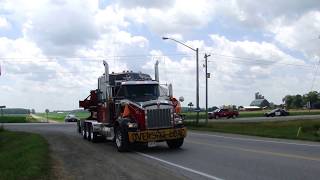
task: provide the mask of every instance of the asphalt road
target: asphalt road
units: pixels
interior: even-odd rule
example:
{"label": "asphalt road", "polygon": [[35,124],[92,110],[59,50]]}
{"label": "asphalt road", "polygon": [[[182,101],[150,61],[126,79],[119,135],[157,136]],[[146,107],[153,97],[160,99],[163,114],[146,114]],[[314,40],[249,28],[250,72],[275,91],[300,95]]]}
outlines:
{"label": "asphalt road", "polygon": [[[209,119],[210,122],[265,122],[280,121],[284,121],[301,120],[315,120],[320,119],[320,115],[298,115],[296,116],[286,116],[268,117],[254,117],[236,118],[232,119],[232,118],[229,119],[225,118],[213,119]],[[201,122],[203,122],[206,120],[204,119],[200,119]]]}
{"label": "asphalt road", "polygon": [[253,137],[249,136],[223,134],[219,133],[202,133],[193,131],[189,133],[182,148],[178,150],[169,150],[164,143],[160,143],[157,147],[141,150],[136,150],[126,153],[118,153],[111,142],[103,142],[94,144],[90,142],[83,140],[81,136],[75,132],[75,124],[44,124],[5,124],[5,128],[11,130],[35,132],[42,134],[49,142],[54,160],[57,164],[55,168],[60,179],[169,179],[238,179],[236,180],[267,179],[280,180],[320,179],[320,143],[312,142],[285,140]]}

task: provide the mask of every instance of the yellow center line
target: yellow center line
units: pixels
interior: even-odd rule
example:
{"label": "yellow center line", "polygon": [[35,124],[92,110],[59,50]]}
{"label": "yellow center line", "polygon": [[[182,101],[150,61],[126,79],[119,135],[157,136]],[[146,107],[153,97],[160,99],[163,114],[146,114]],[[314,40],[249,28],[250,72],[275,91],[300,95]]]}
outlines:
{"label": "yellow center line", "polygon": [[285,153],[274,152],[268,151],[258,150],[243,148],[231,146],[222,145],[212,144],[202,142],[198,142],[190,140],[186,140],[186,142],[196,144],[209,146],[217,148],[222,148],[236,150],[247,152],[255,153],[260,154],[276,156],[289,158],[300,159],[313,161],[317,161],[320,162],[320,158],[310,157],[298,155],[291,154]]}

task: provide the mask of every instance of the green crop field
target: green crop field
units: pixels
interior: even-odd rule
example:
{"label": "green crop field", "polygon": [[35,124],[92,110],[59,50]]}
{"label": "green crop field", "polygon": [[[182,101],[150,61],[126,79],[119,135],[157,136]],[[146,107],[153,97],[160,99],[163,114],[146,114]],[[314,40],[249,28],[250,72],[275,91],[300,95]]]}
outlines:
{"label": "green crop field", "polygon": [[[223,122],[215,123],[210,123],[206,125],[202,123],[196,126],[193,122],[186,122],[188,129],[197,130],[208,131],[229,133],[249,135],[277,138],[295,139],[315,141],[320,141],[320,120],[298,120],[296,121],[285,121],[267,122],[263,122],[231,123],[221,123]],[[299,127],[301,132],[298,134]]]}
{"label": "green crop field", "polygon": [[[48,119],[54,120],[62,122],[64,121],[64,119],[69,113],[65,112],[62,113],[50,112],[48,114]],[[91,115],[88,113],[90,112],[77,112],[75,113],[70,113],[72,114],[77,115],[75,116],[81,119],[86,118]],[[36,115],[46,118],[46,113],[37,113]]]}
{"label": "green crop field", "polygon": [[7,115],[5,116],[0,116],[0,123],[20,123],[35,122],[35,118],[34,120],[31,116],[27,115]]}
{"label": "green crop field", "polygon": [[[263,110],[259,111],[239,111],[239,117],[263,117],[264,115],[264,113],[271,111],[269,110]],[[320,115],[320,110],[289,110],[290,116],[303,115]],[[185,112],[181,114],[184,114],[186,117],[186,119],[196,119],[196,113],[194,112]],[[205,119],[205,112],[200,112],[199,115],[200,119]]]}
{"label": "green crop field", "polygon": [[49,179],[50,167],[50,161],[48,144],[44,138],[39,135],[35,134],[20,132],[12,132],[1,129],[0,130],[0,179],[7,180],[13,180],[22,179],[26,180],[39,179]]}

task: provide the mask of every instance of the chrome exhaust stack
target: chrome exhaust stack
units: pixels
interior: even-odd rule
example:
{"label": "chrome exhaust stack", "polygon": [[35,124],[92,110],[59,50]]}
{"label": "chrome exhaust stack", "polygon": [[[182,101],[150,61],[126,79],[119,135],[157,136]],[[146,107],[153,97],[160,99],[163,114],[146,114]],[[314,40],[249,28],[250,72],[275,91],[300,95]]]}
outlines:
{"label": "chrome exhaust stack", "polygon": [[103,62],[105,69],[105,75],[104,73],[105,77],[105,81],[108,85],[109,83],[109,67],[108,63],[104,60]]}
{"label": "chrome exhaust stack", "polygon": [[159,82],[159,71],[158,67],[159,61],[157,60],[155,64],[155,81]]}

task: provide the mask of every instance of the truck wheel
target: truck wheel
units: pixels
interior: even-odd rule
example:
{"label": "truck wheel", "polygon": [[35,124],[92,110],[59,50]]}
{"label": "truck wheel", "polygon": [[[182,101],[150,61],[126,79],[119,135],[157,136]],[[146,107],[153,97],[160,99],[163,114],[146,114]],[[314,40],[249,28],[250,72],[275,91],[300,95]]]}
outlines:
{"label": "truck wheel", "polygon": [[81,133],[82,132],[81,128],[80,123],[81,122],[77,121],[77,129],[78,133]]}
{"label": "truck wheel", "polygon": [[179,138],[181,139],[168,140],[166,141],[169,148],[172,149],[176,149],[180,148],[183,144],[184,140],[184,138]]}
{"label": "truck wheel", "polygon": [[91,141],[95,143],[95,141],[96,143],[98,139],[97,134],[97,133],[93,131],[93,127],[91,125],[90,133],[90,137]]}
{"label": "truck wheel", "polygon": [[85,140],[87,137],[86,133],[87,135],[86,129],[85,125],[82,129],[82,135]]}
{"label": "truck wheel", "polygon": [[123,152],[128,151],[129,147],[128,136],[127,132],[122,128],[118,127],[115,130],[115,144],[119,152]]}
{"label": "truck wheel", "polygon": [[91,139],[91,135],[90,137],[91,131],[91,125],[87,125],[87,133],[86,134],[87,138],[86,138],[89,142]]}

